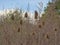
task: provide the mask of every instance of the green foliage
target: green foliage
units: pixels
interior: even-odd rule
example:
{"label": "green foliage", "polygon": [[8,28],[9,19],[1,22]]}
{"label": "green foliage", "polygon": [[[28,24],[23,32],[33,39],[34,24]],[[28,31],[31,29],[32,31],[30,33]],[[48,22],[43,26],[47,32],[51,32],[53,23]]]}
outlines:
{"label": "green foliage", "polygon": [[44,12],[46,13],[48,9],[50,4],[53,4],[50,2],[46,5],[48,6],[44,8]]}
{"label": "green foliage", "polygon": [[52,2],[48,2],[48,5],[52,4]]}
{"label": "green foliage", "polygon": [[45,7],[44,12],[46,13],[48,9],[48,7]]}
{"label": "green foliage", "polygon": [[54,2],[49,2],[47,7],[45,7],[44,12],[47,13],[49,8],[52,7],[49,5],[55,5],[55,8],[54,8],[59,16],[60,14],[60,0],[56,0],[54,4],[52,3]]}
{"label": "green foliage", "polygon": [[56,5],[57,9],[60,9],[60,0],[58,1],[56,1]]}
{"label": "green foliage", "polygon": [[46,20],[47,17],[45,12],[43,15],[42,13],[42,19],[43,21]]}
{"label": "green foliage", "polygon": [[55,6],[56,4],[55,8],[58,14],[60,15],[60,0],[59,0],[55,2]]}

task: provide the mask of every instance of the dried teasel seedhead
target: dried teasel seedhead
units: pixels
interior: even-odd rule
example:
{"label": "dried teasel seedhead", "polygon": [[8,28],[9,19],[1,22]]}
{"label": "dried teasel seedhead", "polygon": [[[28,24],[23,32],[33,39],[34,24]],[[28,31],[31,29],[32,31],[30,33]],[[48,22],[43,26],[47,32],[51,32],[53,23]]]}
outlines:
{"label": "dried teasel seedhead", "polygon": [[46,39],[49,39],[49,35],[47,33],[45,36]]}
{"label": "dried teasel seedhead", "polygon": [[49,39],[49,37],[50,36],[46,35],[46,38]]}
{"label": "dried teasel seedhead", "polygon": [[28,17],[28,13],[26,11],[25,16],[26,19]]}
{"label": "dried teasel seedhead", "polygon": [[40,28],[43,26],[39,25],[37,26]]}
{"label": "dried teasel seedhead", "polygon": [[35,32],[33,32],[32,35],[35,35]]}
{"label": "dried teasel seedhead", "polygon": [[21,19],[20,22],[21,26],[23,22]]}
{"label": "dried teasel seedhead", "polygon": [[54,30],[57,31],[56,27]]}
{"label": "dried teasel seedhead", "polygon": [[18,28],[18,32],[20,32],[20,28]]}
{"label": "dried teasel seedhead", "polygon": [[38,13],[39,12],[35,11],[35,19],[39,18],[38,17]]}

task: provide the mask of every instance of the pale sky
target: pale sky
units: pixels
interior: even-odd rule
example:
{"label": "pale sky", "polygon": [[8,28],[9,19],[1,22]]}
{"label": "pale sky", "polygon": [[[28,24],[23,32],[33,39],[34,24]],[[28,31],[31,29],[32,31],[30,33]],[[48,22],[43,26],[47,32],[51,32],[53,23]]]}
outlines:
{"label": "pale sky", "polygon": [[37,6],[39,2],[42,2],[43,4],[43,9],[42,7],[43,11],[45,6],[46,7],[49,0],[0,0],[0,10],[6,9],[17,8],[22,8],[23,10],[27,10],[28,4],[29,1],[29,10],[31,11],[38,10]]}

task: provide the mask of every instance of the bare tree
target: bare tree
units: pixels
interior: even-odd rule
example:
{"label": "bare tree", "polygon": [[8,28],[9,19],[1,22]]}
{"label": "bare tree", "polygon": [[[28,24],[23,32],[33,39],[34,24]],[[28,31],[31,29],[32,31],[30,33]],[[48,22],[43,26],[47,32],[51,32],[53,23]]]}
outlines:
{"label": "bare tree", "polygon": [[37,6],[39,13],[39,20],[43,9],[43,3],[41,2],[39,2]]}
{"label": "bare tree", "polygon": [[30,6],[28,1],[27,11],[29,12]]}
{"label": "bare tree", "polygon": [[42,2],[39,2],[37,7],[39,11],[40,14],[42,12],[43,4]]}

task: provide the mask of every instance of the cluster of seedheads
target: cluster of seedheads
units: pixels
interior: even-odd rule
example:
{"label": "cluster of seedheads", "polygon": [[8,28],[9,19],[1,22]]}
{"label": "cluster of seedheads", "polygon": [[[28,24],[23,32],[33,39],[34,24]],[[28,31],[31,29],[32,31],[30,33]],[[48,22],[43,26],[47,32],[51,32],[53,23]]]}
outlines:
{"label": "cluster of seedheads", "polygon": [[[37,19],[38,17],[38,12],[36,10],[34,13],[34,19]],[[27,18],[28,17],[28,13],[26,12],[24,17]]]}

